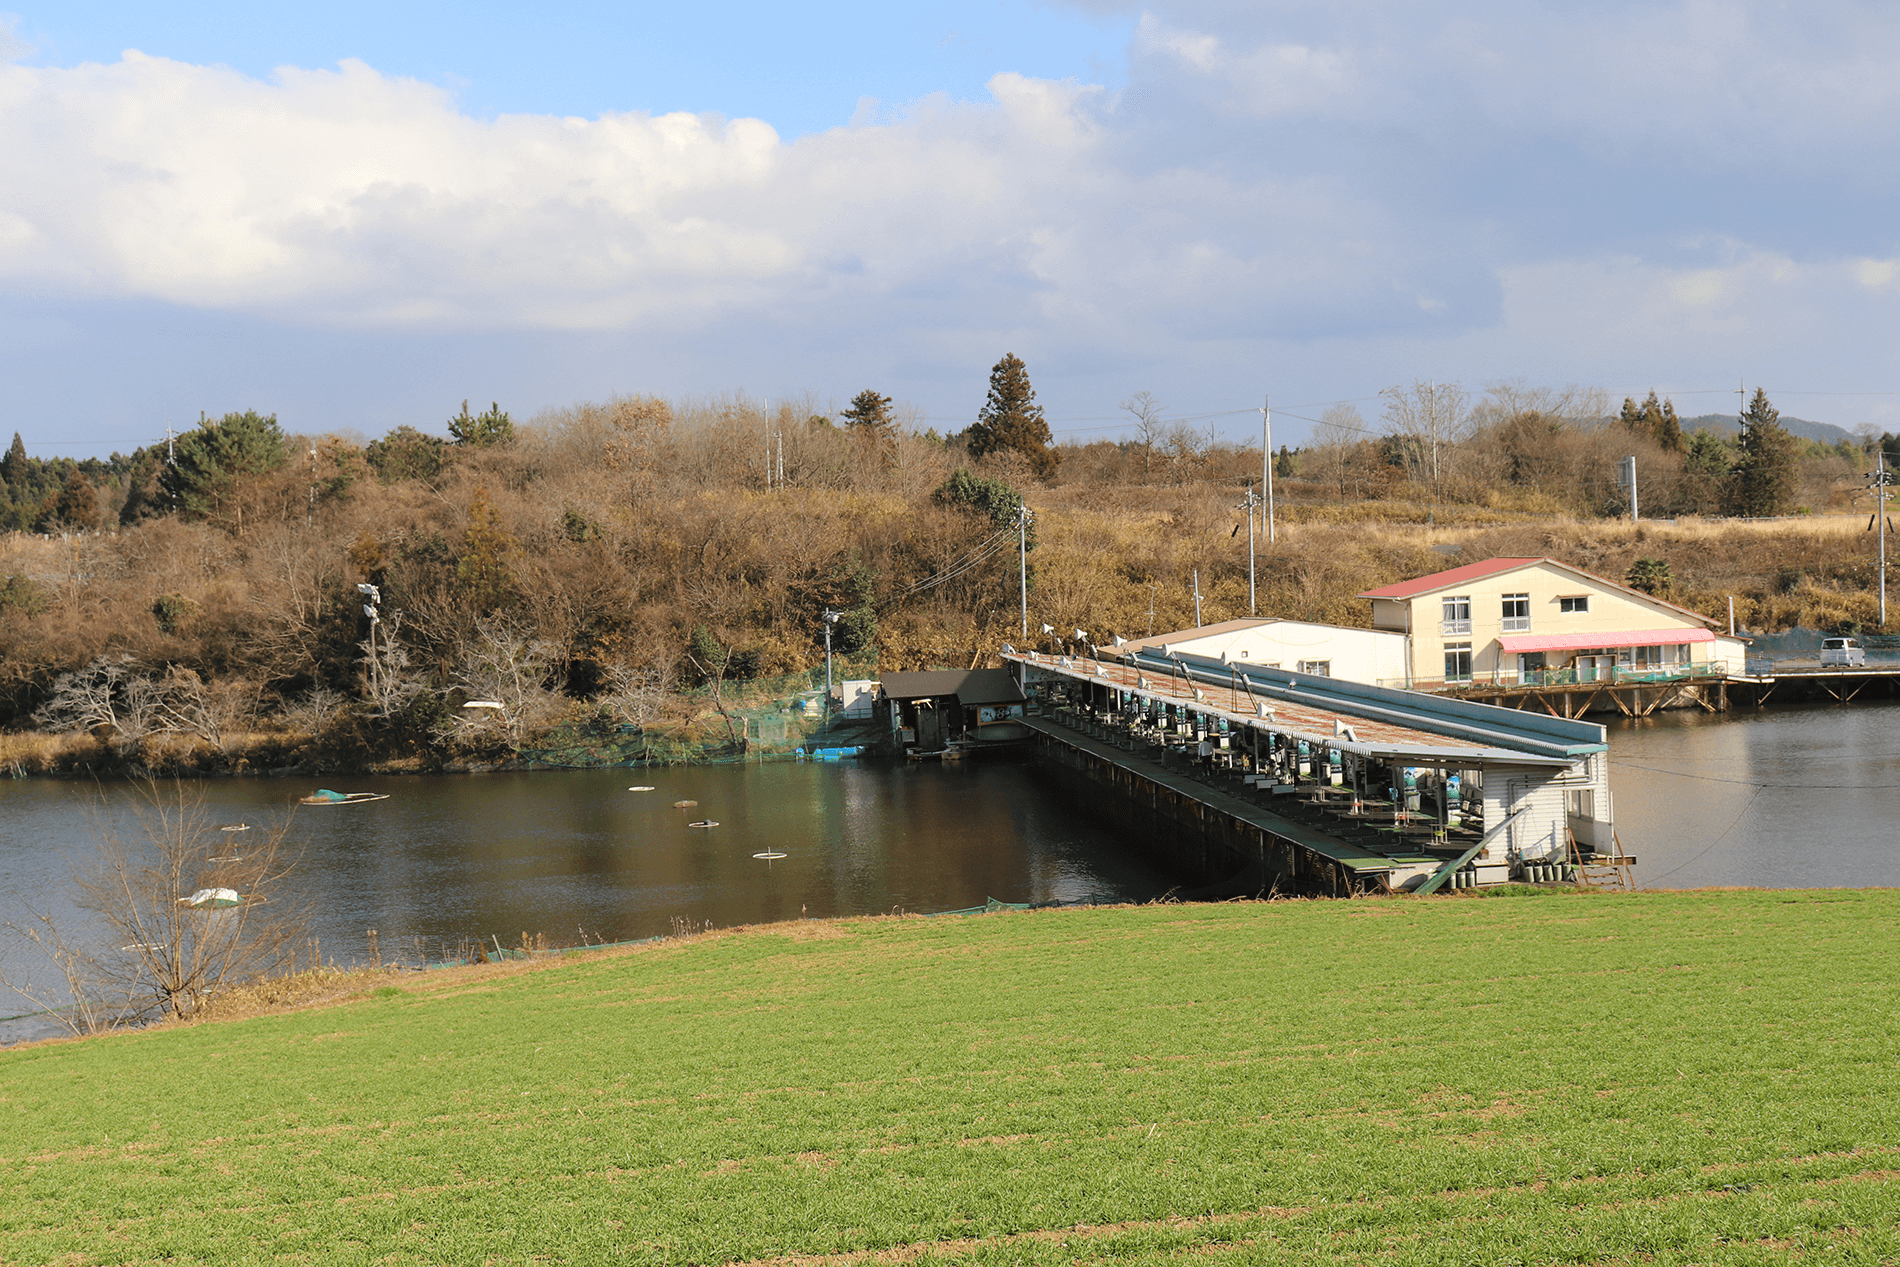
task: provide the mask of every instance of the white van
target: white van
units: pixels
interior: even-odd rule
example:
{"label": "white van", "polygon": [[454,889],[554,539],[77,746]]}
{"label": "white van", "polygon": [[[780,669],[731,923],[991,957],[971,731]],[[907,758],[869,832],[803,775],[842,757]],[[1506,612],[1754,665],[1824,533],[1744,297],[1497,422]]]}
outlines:
{"label": "white van", "polygon": [[1865,649],[1852,637],[1830,637],[1823,640],[1820,661],[1822,667],[1856,667],[1865,665]]}

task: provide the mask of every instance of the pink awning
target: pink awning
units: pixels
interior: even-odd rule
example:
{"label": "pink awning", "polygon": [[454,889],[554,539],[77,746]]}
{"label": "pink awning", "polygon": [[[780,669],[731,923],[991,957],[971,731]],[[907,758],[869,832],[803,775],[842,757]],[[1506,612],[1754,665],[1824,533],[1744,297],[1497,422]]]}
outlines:
{"label": "pink awning", "polygon": [[1676,645],[1714,642],[1717,635],[1705,628],[1672,628],[1666,629],[1613,633],[1608,632],[1544,635],[1506,635],[1499,638],[1500,647],[1507,652],[1531,652],[1660,645]]}

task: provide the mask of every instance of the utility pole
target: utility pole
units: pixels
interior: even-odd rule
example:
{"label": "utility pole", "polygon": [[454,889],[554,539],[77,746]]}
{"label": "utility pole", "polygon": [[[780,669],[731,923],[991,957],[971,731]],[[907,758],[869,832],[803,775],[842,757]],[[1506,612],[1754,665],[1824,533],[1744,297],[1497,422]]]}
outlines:
{"label": "utility pole", "polygon": [[1198,567],[1193,572],[1193,580],[1195,611],[1195,624],[1197,628],[1202,627],[1202,597],[1198,587]]}
{"label": "utility pole", "polygon": [[1017,524],[1019,531],[1019,591],[1021,606],[1021,619],[1022,637],[1027,640],[1028,630],[1026,580],[1026,529],[1030,516],[1024,501],[1019,500]]}
{"label": "utility pole", "polygon": [[1158,583],[1150,583],[1151,595],[1147,616],[1148,616],[1147,636],[1153,636],[1153,626],[1156,614],[1155,605]]}
{"label": "utility pole", "polygon": [[1263,397],[1263,485],[1265,492],[1265,527],[1268,544],[1273,544],[1276,539],[1274,519],[1274,493],[1272,464],[1270,395]]}
{"label": "utility pole", "polygon": [[1884,630],[1887,624],[1887,604],[1885,539],[1887,527],[1885,504],[1889,496],[1888,489],[1894,482],[1894,474],[1884,466],[1884,450],[1875,448],[1876,470],[1868,476],[1868,483],[1874,494],[1875,502],[1874,514],[1878,533],[1879,550],[1878,557],[1879,625]]}
{"label": "utility pole", "polygon": [[1633,454],[1624,458],[1620,464],[1620,474],[1629,491],[1630,514],[1633,523],[1639,522],[1639,513],[1636,468],[1636,459]]}
{"label": "utility pole", "polygon": [[1242,505],[1246,512],[1249,532],[1249,595],[1250,615],[1257,615],[1256,584],[1256,547],[1254,513],[1255,507],[1262,504],[1262,500],[1250,486]]}

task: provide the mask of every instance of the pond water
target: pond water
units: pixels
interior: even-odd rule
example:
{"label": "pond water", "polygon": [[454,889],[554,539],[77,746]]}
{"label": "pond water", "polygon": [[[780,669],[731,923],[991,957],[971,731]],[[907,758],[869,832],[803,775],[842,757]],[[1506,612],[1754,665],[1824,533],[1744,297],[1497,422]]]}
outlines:
{"label": "pond water", "polygon": [[[202,785],[210,824],[263,824],[289,813],[298,885],[314,907],[324,954],[347,960],[367,955],[372,927],[384,955],[439,957],[463,942],[544,933],[552,944],[625,940],[671,932],[675,918],[730,926],[794,918],[965,908],[986,902],[1146,901],[1176,883],[1023,760],[942,764],[893,762],[777,763],[473,776],[331,777],[324,784],[340,791],[386,792],[387,801],[308,807],[294,802],[320,785],[316,779],[214,780]],[[58,903],[72,859],[85,856],[102,817],[127,829],[133,788],[52,780],[0,781],[0,914],[14,919],[26,903]]]}
{"label": "pond water", "polygon": [[[297,881],[311,902],[326,959],[367,960],[373,928],[383,957],[439,959],[474,941],[544,933],[552,944],[625,940],[672,932],[675,918],[728,926],[794,918],[965,908],[985,902],[1147,901],[1181,882],[1136,852],[1114,824],[1023,759],[952,764],[851,761],[469,776],[330,778],[337,790],[385,792],[390,799],[354,806],[292,807],[318,780],[213,780],[203,787],[212,822],[261,824],[288,811],[301,861]],[[1620,841],[1640,859],[1635,875],[1642,886],[1854,887],[1900,885],[1900,704],[1871,703],[1708,714],[1682,712],[1611,725],[1612,783]],[[85,854],[99,815],[122,814],[129,787],[24,779],[0,784],[0,921],[19,920],[30,903],[77,927],[84,919],[63,904],[69,859]],[[16,944],[0,948],[0,963],[15,975],[36,973]]]}
{"label": "pond water", "polygon": [[1724,715],[1680,711],[1610,725],[1611,779],[1618,835],[1626,849],[1640,858],[1635,877],[1645,887],[1753,886],[1766,887],[1892,887],[1900,883],[1900,702],[1737,709]]}

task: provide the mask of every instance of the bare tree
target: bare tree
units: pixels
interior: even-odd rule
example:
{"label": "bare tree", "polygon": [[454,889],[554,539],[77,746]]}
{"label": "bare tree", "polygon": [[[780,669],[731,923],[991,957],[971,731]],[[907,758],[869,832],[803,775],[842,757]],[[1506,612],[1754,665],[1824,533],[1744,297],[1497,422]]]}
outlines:
{"label": "bare tree", "polygon": [[95,850],[71,868],[75,906],[99,919],[103,932],[83,941],[43,912],[34,912],[25,924],[7,924],[8,931],[43,952],[63,977],[67,993],[7,978],[5,985],[56,1014],[74,1032],[89,1032],[159,1018],[191,1017],[216,990],[294,968],[293,954],[307,937],[307,913],[287,897],[289,821],[228,832],[213,824],[200,789],[148,783],[131,794],[131,831],[104,805],[94,817]]}
{"label": "bare tree", "polygon": [[369,637],[358,644],[365,675],[364,684],[375,716],[387,720],[401,713],[418,697],[428,690],[427,684],[411,667],[410,655],[398,637],[402,621],[400,612],[390,618],[371,622]]}
{"label": "bare tree", "polygon": [[1119,404],[1119,408],[1129,413],[1134,420],[1137,441],[1142,445],[1144,458],[1144,478],[1152,479],[1152,467],[1156,445],[1162,441],[1166,433],[1167,425],[1162,417],[1165,407],[1151,392],[1141,389]]}
{"label": "bare tree", "polygon": [[283,719],[292,729],[310,735],[320,735],[342,711],[348,699],[340,693],[319,684],[300,697],[284,706],[282,710]]}
{"label": "bare tree", "polygon": [[1448,447],[1465,436],[1469,421],[1468,396],[1456,383],[1444,384],[1417,379],[1409,388],[1393,386],[1380,392],[1386,402],[1384,416],[1387,432],[1403,441],[1405,459],[1413,479],[1430,484],[1435,498],[1439,490]]}
{"label": "bare tree", "polygon": [[623,723],[645,728],[660,716],[668,693],[667,675],[656,669],[635,667],[623,661],[613,661],[602,666],[606,689],[596,697],[595,703]]}
{"label": "bare tree", "polygon": [[460,723],[465,726],[500,725],[510,748],[518,748],[526,728],[551,721],[563,702],[561,695],[547,688],[546,681],[558,649],[548,641],[534,637],[529,628],[500,613],[477,619],[472,635],[464,643],[456,680],[474,699],[500,703],[499,718],[468,718]]}
{"label": "bare tree", "polygon": [[127,655],[97,657],[82,668],[56,677],[50,698],[35,715],[36,723],[50,731],[90,731],[102,728],[110,730],[115,745],[125,753],[149,735],[184,732],[198,734],[217,744],[222,731],[219,722],[232,712],[221,702],[209,705],[206,687],[194,671],[173,667],[161,678],[140,672],[137,659]]}

